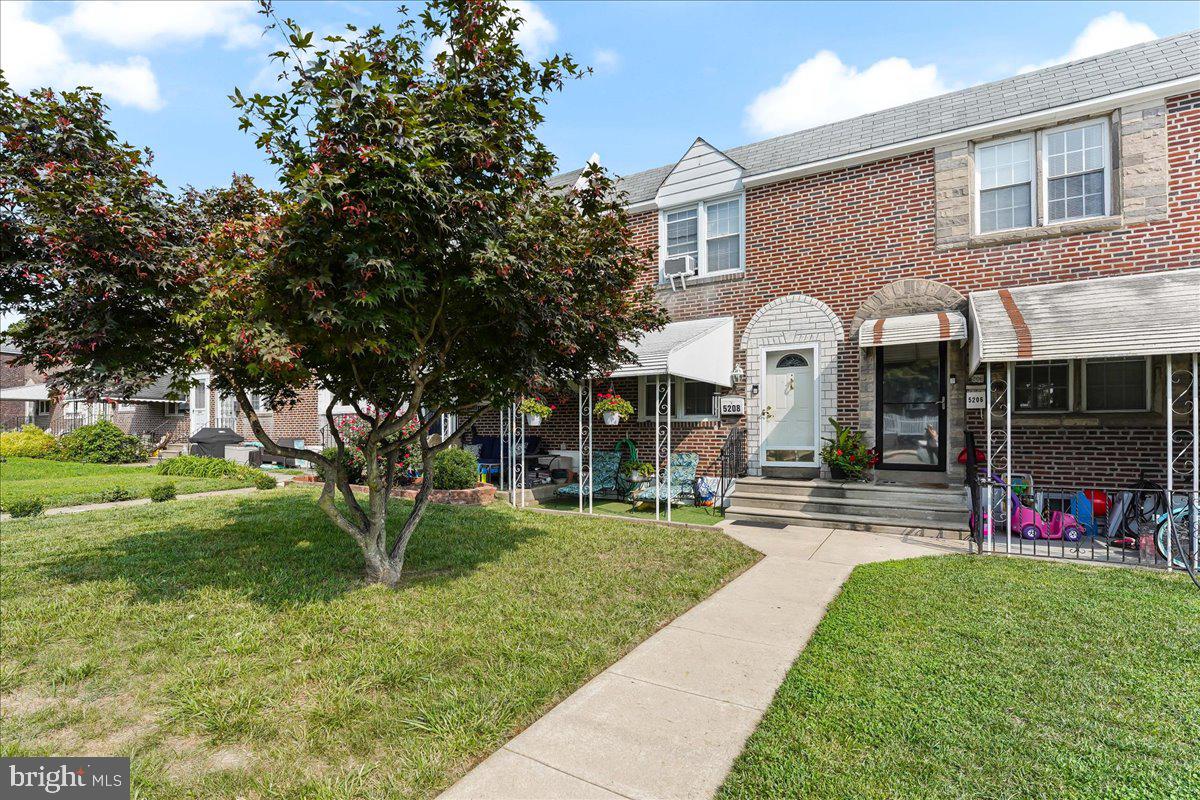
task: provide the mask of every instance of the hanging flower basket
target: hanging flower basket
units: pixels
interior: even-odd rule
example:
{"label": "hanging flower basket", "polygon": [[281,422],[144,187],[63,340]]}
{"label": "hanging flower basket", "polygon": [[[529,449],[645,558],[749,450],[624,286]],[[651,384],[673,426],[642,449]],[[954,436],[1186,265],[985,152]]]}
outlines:
{"label": "hanging flower basket", "polygon": [[544,418],[550,417],[556,407],[549,405],[535,398],[527,398],[519,404],[519,411],[525,415],[527,425],[536,427],[541,425]]}
{"label": "hanging flower basket", "polygon": [[605,424],[610,426],[617,425],[624,419],[632,416],[634,410],[631,404],[618,394],[609,392],[599,392],[594,406],[595,413],[603,418]]}

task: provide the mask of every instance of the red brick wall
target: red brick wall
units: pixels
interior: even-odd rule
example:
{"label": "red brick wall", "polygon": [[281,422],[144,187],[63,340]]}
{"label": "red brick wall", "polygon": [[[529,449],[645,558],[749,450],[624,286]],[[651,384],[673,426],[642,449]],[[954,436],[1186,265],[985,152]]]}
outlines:
{"label": "red brick wall", "polygon": [[[964,294],[984,289],[1200,266],[1200,96],[1200,92],[1168,100],[1168,155],[1170,167],[1170,217],[1165,221],[1019,243],[945,251],[935,249],[934,160],[932,150],[746,190],[746,270],[743,277],[662,295],[675,320],[733,314],[737,341],[753,313],[777,297],[799,292],[823,301],[839,316],[848,333],[860,304],[883,287],[902,278],[924,278],[944,283]],[[1015,438],[1015,461],[1057,481],[1084,480],[1104,461],[1103,473],[1124,479],[1142,467],[1162,469],[1163,451],[1161,427],[1107,428],[1083,431],[1038,429]],[[838,418],[857,425],[859,352],[854,342],[846,341],[839,356]],[[638,243],[657,247],[657,211],[633,216]],[[657,281],[657,263],[647,264],[644,281]],[[1071,454],[1060,458],[1059,444]]]}

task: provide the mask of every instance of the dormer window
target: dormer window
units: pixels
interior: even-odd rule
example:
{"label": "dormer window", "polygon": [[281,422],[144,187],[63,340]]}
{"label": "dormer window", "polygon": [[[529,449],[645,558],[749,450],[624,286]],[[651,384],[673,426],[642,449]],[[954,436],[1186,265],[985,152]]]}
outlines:
{"label": "dormer window", "polygon": [[660,279],[663,263],[668,259],[690,256],[695,259],[697,277],[736,272],[743,270],[743,194],[738,196],[702,201],[685,206],[662,211],[660,215]]}

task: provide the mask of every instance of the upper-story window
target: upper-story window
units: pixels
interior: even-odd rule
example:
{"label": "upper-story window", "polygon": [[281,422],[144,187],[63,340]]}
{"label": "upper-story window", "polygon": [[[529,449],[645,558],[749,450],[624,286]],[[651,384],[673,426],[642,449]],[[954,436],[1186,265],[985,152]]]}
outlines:
{"label": "upper-story window", "polygon": [[1080,125],[1074,125],[1044,132],[1044,157],[1047,186],[1046,195],[1046,218],[1051,223],[1106,214],[1107,201],[1108,169],[1107,121],[1098,121]]}
{"label": "upper-story window", "polygon": [[740,195],[736,197],[705,201],[661,212],[660,222],[661,242],[660,274],[665,259],[691,255],[696,261],[696,274],[700,276],[739,271],[743,268],[743,201]]}
{"label": "upper-story window", "polygon": [[1102,119],[1068,125],[979,144],[975,147],[976,227],[979,234],[1059,223],[1106,215],[1111,205],[1109,121]]}
{"label": "upper-story window", "polygon": [[1031,134],[1002,142],[978,147],[976,155],[979,180],[979,232],[987,232],[1032,226],[1033,222],[1034,194],[1034,139]]}

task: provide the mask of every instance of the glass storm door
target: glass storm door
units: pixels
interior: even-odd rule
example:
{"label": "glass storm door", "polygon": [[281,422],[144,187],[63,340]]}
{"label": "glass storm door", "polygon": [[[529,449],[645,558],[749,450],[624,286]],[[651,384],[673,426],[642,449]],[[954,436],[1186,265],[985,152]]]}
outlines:
{"label": "glass storm door", "polygon": [[881,467],[889,468],[936,471],[945,469],[946,344],[942,341],[880,347],[877,356],[877,416],[876,439],[880,449]]}
{"label": "glass storm door", "polygon": [[194,382],[189,400],[190,414],[190,432],[194,434],[201,429],[207,427],[209,423],[208,394],[209,384],[207,375],[202,373],[194,376]]}
{"label": "glass storm door", "polygon": [[763,466],[815,466],[817,455],[816,421],[819,417],[815,389],[815,352],[812,347],[766,352],[763,388],[761,458]]}

